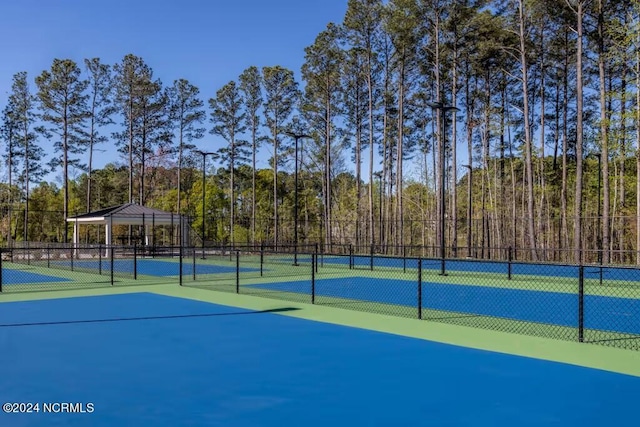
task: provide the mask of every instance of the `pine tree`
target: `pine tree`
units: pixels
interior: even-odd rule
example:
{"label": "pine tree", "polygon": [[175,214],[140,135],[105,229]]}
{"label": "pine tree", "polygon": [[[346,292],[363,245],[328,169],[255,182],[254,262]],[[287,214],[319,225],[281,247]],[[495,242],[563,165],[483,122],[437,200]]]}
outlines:
{"label": "pine tree", "polygon": [[374,118],[376,105],[379,101],[379,78],[381,65],[377,55],[377,49],[380,42],[381,16],[383,5],[381,0],[349,0],[343,24],[346,31],[346,37],[352,47],[362,52],[364,57],[362,74],[366,81],[367,97],[367,116],[368,132],[367,130],[369,153],[369,189],[368,193],[369,211],[369,231],[371,244],[375,244],[373,190],[374,160]]}
{"label": "pine tree", "polygon": [[262,123],[258,112],[263,101],[261,87],[261,80],[260,73],[257,67],[252,66],[243,71],[239,78],[239,88],[243,96],[246,122],[245,124],[251,135],[252,169],[252,188],[251,229],[252,242],[256,242],[256,159],[257,151],[260,145],[261,138],[259,136],[258,131]]}
{"label": "pine tree", "polygon": [[238,139],[238,135],[246,130],[245,121],[246,115],[242,109],[243,101],[239,90],[235,82],[231,81],[218,90],[215,97],[209,100],[211,112],[211,121],[214,125],[211,133],[222,137],[229,144],[218,151],[218,155],[224,163],[228,165],[230,178],[229,182],[230,226],[230,244],[235,244],[234,235],[236,199],[235,194],[235,168],[249,159],[248,141]]}
{"label": "pine tree", "polygon": [[62,166],[63,174],[63,213],[65,224],[63,235],[64,244],[68,242],[68,228],[66,224],[69,207],[69,166],[81,166],[78,158],[72,156],[85,153],[86,147],[86,133],[83,125],[89,114],[87,107],[87,96],[84,92],[89,82],[81,78],[81,70],[75,62],[68,59],[62,60],[54,59],[50,71],[45,70],[35,79],[38,90],[39,107],[42,112],[41,118],[47,125],[44,132],[49,138],[53,137],[57,155],[52,159],[51,166],[55,168]]}
{"label": "pine tree", "polygon": [[203,123],[205,116],[204,105],[203,101],[199,98],[199,89],[188,81],[184,79],[175,80],[169,91],[170,117],[173,127],[177,133],[177,152],[178,156],[177,165],[178,196],[177,197],[177,212],[181,213],[182,209],[181,205],[183,160],[186,152],[195,148],[195,146],[192,142],[203,137],[205,129],[198,126]]}
{"label": "pine tree", "polygon": [[41,163],[43,155],[43,149],[36,143],[37,137],[34,131],[34,126],[36,122],[36,115],[35,111],[36,103],[36,98],[30,91],[29,85],[27,79],[27,73],[23,71],[13,75],[12,91],[9,97],[8,104],[13,107],[13,117],[17,132],[17,145],[18,149],[16,153],[23,157],[22,168],[20,179],[23,185],[24,193],[25,207],[23,225],[23,239],[28,242],[29,236],[29,184],[38,180],[44,175],[44,170]]}
{"label": "pine tree", "polygon": [[141,87],[144,83],[144,73],[149,69],[142,59],[134,55],[129,54],[124,57],[121,63],[114,65],[114,70],[115,102],[122,114],[122,126],[126,129],[121,132],[114,134],[120,152],[126,155],[128,159],[129,180],[128,197],[128,202],[132,203],[134,199],[133,191],[134,171],[134,155],[136,130],[141,114],[138,104],[141,91]]}
{"label": "pine tree", "polygon": [[90,212],[92,208],[92,177],[94,152],[96,145],[105,143],[108,139],[106,135],[100,134],[100,129],[114,123],[112,117],[115,112],[115,109],[112,98],[113,93],[112,86],[111,67],[107,64],[101,63],[99,58],[91,58],[84,61],[86,70],[88,75],[88,101],[89,105],[88,109],[89,113],[88,126],[88,144],[89,158],[87,168],[87,182],[86,211]]}
{"label": "pine tree", "polygon": [[331,186],[332,170],[332,145],[337,133],[335,120],[340,113],[340,100],[341,80],[340,75],[344,54],[338,44],[341,36],[339,27],[333,24],[329,24],[326,29],[319,34],[313,44],[305,49],[305,62],[302,68],[302,76],[306,82],[304,104],[304,110],[313,131],[320,135],[324,143],[324,159],[323,182],[324,204],[324,216],[326,237],[325,244],[331,246],[332,218],[331,208],[332,204]]}
{"label": "pine tree", "polygon": [[293,110],[298,96],[298,86],[296,82],[292,71],[280,66],[274,66],[272,67],[263,67],[262,72],[262,76],[265,94],[264,110],[267,125],[271,133],[269,140],[273,148],[273,155],[272,159],[273,175],[274,245],[277,247],[278,243],[278,170],[280,150],[280,134]]}
{"label": "pine tree", "polygon": [[[404,134],[405,126],[406,102],[408,98],[411,83],[415,71],[417,47],[420,39],[419,16],[416,0],[391,0],[386,6],[385,27],[393,47],[393,54],[397,102],[396,108],[397,115],[396,172],[395,181],[397,195],[395,213],[396,223],[396,244],[403,246],[405,241],[403,231],[404,225],[403,187],[404,179],[404,168],[405,152],[406,135]],[[444,150],[444,141],[441,136],[440,149]],[[446,203],[443,199],[439,203]],[[445,170],[442,166],[439,170]]]}
{"label": "pine tree", "polygon": [[19,131],[15,117],[15,106],[10,103],[4,109],[2,115],[2,125],[0,128],[0,136],[5,144],[5,152],[3,155],[4,162],[6,166],[8,177],[8,192],[6,200],[7,204],[7,245],[11,248],[13,239],[12,226],[12,216],[14,197],[13,175],[17,173],[18,161],[15,156],[18,149],[18,133]]}
{"label": "pine tree", "polygon": [[135,105],[139,113],[136,129],[136,143],[134,147],[134,158],[138,161],[139,169],[138,179],[139,191],[139,204],[144,206],[151,191],[145,183],[145,178],[148,172],[155,174],[155,168],[148,168],[149,162],[168,155],[171,151],[169,144],[171,140],[170,127],[169,94],[167,90],[163,90],[162,82],[158,79],[153,80],[153,71],[147,67],[142,74],[143,79],[140,88],[139,97]]}

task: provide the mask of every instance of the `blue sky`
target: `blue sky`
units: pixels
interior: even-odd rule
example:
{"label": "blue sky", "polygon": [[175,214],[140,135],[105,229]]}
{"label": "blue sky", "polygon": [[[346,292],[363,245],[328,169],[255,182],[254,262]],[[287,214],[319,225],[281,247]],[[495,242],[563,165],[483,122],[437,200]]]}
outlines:
{"label": "blue sky", "polygon": [[[70,58],[81,64],[84,58],[99,57],[103,62],[114,64],[130,53],[140,56],[154,69],[154,73],[167,85],[177,78],[186,78],[200,88],[205,103],[224,84],[237,78],[242,71],[252,65],[261,66],[279,65],[292,69],[298,77],[304,58],[304,48],[312,43],[317,35],[330,22],[342,23],[348,0],[208,0],[153,1],[145,0],[3,0],[0,6],[0,108],[4,107],[10,89],[12,76],[18,71],[27,71],[34,91],[33,79],[45,69],[49,69],[54,58]],[[208,134],[198,145],[210,149],[220,148],[220,139]],[[108,162],[118,160],[114,149],[100,156],[96,167],[101,167]],[[40,144],[49,152],[48,141],[40,139]],[[266,156],[260,167],[267,167]]]}

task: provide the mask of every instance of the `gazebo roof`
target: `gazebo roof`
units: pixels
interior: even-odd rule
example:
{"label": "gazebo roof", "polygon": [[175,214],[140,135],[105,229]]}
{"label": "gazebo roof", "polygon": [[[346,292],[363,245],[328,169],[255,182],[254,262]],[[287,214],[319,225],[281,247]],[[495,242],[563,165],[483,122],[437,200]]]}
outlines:
{"label": "gazebo roof", "polygon": [[112,224],[137,225],[145,224],[149,225],[153,224],[158,225],[180,224],[181,215],[131,203],[125,204],[102,209],[88,213],[82,214],[67,218],[67,222],[75,222],[89,224],[106,224],[107,222]]}

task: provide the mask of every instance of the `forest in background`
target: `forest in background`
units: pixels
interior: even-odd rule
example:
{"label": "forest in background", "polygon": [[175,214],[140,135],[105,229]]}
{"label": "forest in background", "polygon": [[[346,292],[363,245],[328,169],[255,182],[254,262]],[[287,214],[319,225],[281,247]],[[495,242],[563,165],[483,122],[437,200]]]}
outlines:
{"label": "forest in background", "polygon": [[[640,2],[600,0],[510,0],[504,1],[424,0],[349,0],[344,21],[329,24],[305,50],[300,82],[293,71],[279,66],[251,66],[213,94],[201,95],[198,88],[182,77],[167,84],[156,78],[150,65],[132,53],[113,65],[98,59],[54,59],[51,68],[36,76],[16,72],[2,113],[1,134],[4,179],[0,194],[3,245],[14,241],[69,242],[70,229],[63,219],[76,214],[128,202],[190,215],[195,235],[205,221],[205,241],[234,244],[265,242],[276,245],[294,243],[294,224],[298,223],[298,242],[382,247],[396,253],[401,246],[439,246],[441,213],[445,212],[447,256],[502,257],[509,246],[532,260],[640,263]],[[92,164],[101,151],[118,149],[122,161],[96,170]],[[256,157],[261,150],[269,152],[269,168],[258,170]],[[50,170],[60,174],[61,185],[41,181]],[[207,146],[209,133],[226,144],[221,148]],[[431,102],[459,108],[442,114]],[[45,161],[43,146],[54,146],[55,156]],[[202,182],[203,160],[209,162]],[[300,135],[297,151],[293,134]],[[203,185],[207,196],[202,206]]]}

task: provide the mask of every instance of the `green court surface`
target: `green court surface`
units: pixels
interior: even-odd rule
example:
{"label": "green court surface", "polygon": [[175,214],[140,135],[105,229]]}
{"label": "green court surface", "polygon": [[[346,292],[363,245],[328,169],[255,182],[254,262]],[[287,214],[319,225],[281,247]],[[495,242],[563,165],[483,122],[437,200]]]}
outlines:
{"label": "green court surface", "polygon": [[[287,305],[297,309],[280,315],[287,316],[387,333],[472,348],[564,363],[640,377],[640,352],[630,350],[547,338],[474,328],[438,322],[427,322],[390,315],[349,310],[328,306],[314,305],[304,302],[287,301]],[[129,286],[88,289],[63,290],[56,292],[7,293],[0,295],[0,302],[31,301],[87,296],[135,293],[142,291],[212,303],[252,310],[271,310],[282,307],[282,302],[275,299],[190,287],[181,287],[174,283],[154,284],[150,283],[141,288],[128,283]]]}
{"label": "green court surface", "polygon": [[[0,364],[10,367],[0,378],[3,401],[0,425],[25,426],[101,426],[126,425],[234,427],[260,427],[348,425],[352,426],[439,425],[492,427],[498,425],[578,427],[608,425],[632,425],[637,417],[634,400],[640,387],[638,353],[593,346],[587,349],[579,344],[472,331],[465,328],[267,299],[164,284],[76,291],[0,295]],[[20,413],[23,402],[38,404],[37,412]],[[53,414],[43,409],[57,403],[68,408]]]}
{"label": "green court surface", "polygon": [[[372,270],[354,262],[353,269],[339,257],[321,257],[314,272],[310,255],[298,255],[298,265],[292,265],[292,255],[261,256],[228,254],[223,256],[191,257],[183,259],[182,286],[305,303],[313,302],[318,306],[368,312],[416,319],[420,318],[431,327],[441,323],[544,337],[572,341],[579,341],[640,350],[640,287],[637,282],[629,281],[632,270],[625,270],[625,280],[599,279],[590,267],[583,283],[582,338],[579,331],[579,281],[568,273],[577,272],[577,267],[555,267],[559,275],[551,276],[547,270],[539,275],[533,275],[537,270],[529,266],[521,271],[529,274],[513,274],[510,278],[501,271],[480,273],[473,271],[450,269],[447,276],[442,276],[434,269],[424,267],[435,265],[433,261],[423,260],[419,283],[416,259],[406,261],[394,259],[394,263]],[[48,267],[44,263],[30,265],[3,263],[4,280],[3,292],[10,294],[23,291],[133,287],[178,282],[178,259],[141,259],[137,261],[138,273],[134,280],[131,268],[135,265],[132,260],[115,260],[112,280],[109,260],[97,266],[88,261],[74,262],[74,271],[59,263]],[[312,298],[312,276],[315,281]]]}

